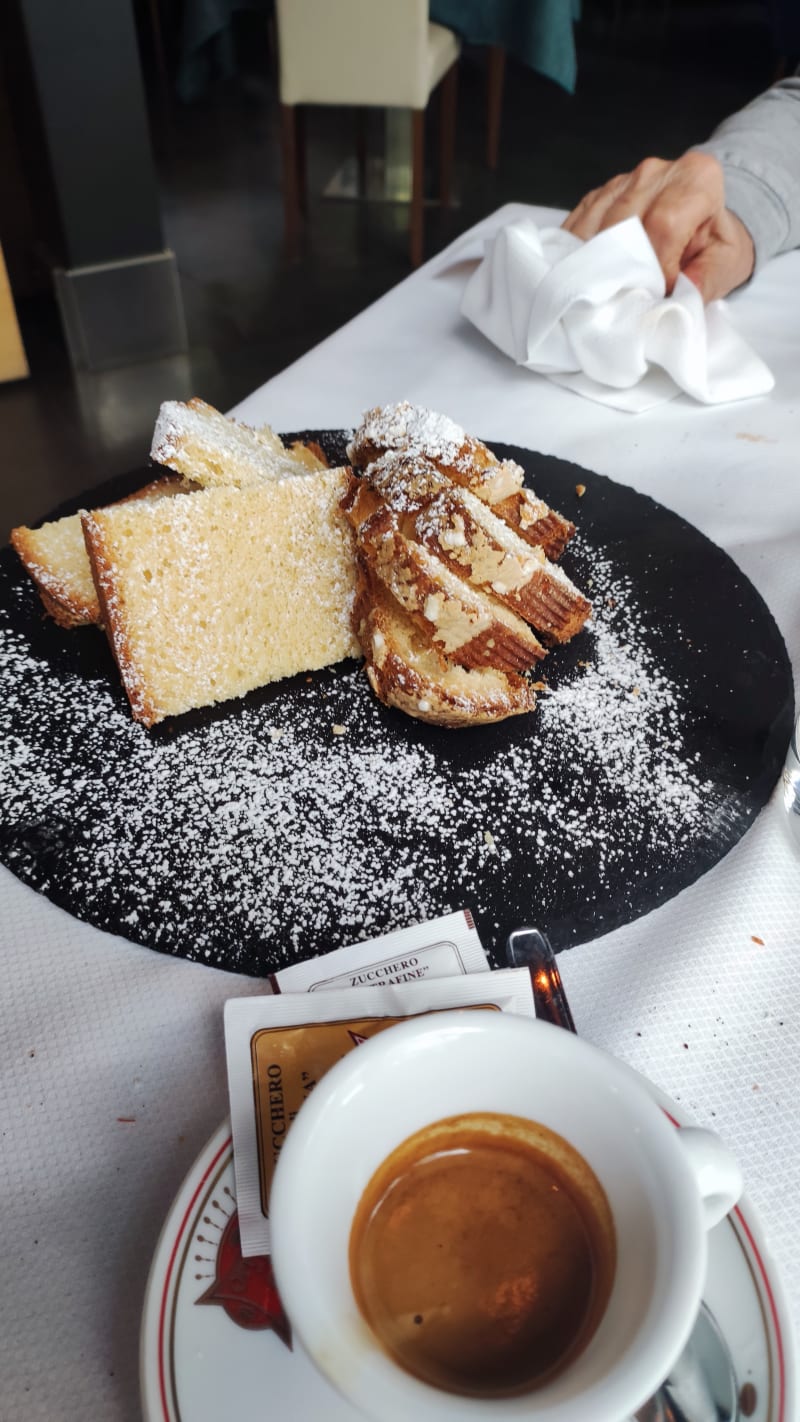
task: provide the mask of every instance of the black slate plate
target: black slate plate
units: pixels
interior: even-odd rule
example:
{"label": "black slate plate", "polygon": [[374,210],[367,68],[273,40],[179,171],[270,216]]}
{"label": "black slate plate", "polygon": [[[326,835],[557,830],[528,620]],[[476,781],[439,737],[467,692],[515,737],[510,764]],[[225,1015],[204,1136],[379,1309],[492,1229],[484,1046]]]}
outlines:
{"label": "black slate plate", "polygon": [[[461,906],[472,908],[484,942],[499,964],[509,928],[529,921],[547,930],[557,950],[587,940],[642,915],[698,878],[737,842],[766,801],[778,776],[792,722],[792,681],[786,648],[765,603],[730,558],[691,526],[646,496],[588,470],[531,451],[494,445],[499,455],[518,459],[539,494],[579,524],[562,566],[595,601],[594,626],[543,664],[549,689],[534,715],[458,733],[427,727],[377,704],[354,662],[268,687],[239,702],[195,713],[148,732],[132,723],[103,637],[94,628],[65,633],[48,620],[11,550],[0,553],[2,767],[7,786],[0,815],[0,859],[19,877],[80,918],[157,949],[244,973],[262,974],[318,952]],[[141,469],[90,494],[94,506],[136,488],[152,473]],[[344,457],[341,432],[313,432],[334,461]]]}

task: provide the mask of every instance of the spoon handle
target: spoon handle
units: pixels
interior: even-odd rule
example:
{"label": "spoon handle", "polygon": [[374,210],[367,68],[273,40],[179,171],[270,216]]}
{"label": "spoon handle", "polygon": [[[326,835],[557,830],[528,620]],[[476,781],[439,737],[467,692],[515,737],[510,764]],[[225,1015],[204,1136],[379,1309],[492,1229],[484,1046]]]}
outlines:
{"label": "spoon handle", "polygon": [[573,1033],[576,1029],[563,985],[555,954],[547,936],[539,930],[531,928],[519,928],[508,936],[506,951],[509,967],[527,967],[531,975],[536,1016]]}

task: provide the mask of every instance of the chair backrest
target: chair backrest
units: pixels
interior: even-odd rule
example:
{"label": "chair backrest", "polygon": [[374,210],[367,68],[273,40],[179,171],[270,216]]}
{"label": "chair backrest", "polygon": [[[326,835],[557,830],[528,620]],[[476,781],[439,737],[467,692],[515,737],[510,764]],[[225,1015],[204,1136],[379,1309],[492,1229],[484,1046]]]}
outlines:
{"label": "chair backrest", "polygon": [[284,104],[311,103],[339,105],[424,108],[428,102],[430,81],[428,0],[276,0],[281,100]]}

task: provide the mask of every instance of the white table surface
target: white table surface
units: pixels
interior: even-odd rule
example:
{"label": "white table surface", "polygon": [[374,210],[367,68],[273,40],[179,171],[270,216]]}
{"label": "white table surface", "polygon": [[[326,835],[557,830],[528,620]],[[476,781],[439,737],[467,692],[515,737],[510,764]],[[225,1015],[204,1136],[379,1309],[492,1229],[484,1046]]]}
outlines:
{"label": "white table surface", "polygon": [[[3,984],[0,1030],[1,1183],[5,1245],[0,1273],[0,1417],[11,1419],[133,1419],[140,1416],[137,1365],[139,1315],[150,1258],[170,1201],[195,1155],[227,1111],[221,1006],[228,996],[252,993],[254,981],[162,956],[79,923],[0,869]],[[476,237],[524,210],[512,205],[497,213],[243,403],[235,413],[282,430],[353,425],[365,407],[403,397],[442,410],[476,434],[561,455],[646,492],[684,516],[729,552],[764,596],[787,642],[797,683],[800,657],[800,252],[779,258],[730,303],[738,326],[774,370],[777,388],[768,398],[708,409],[682,398],[639,417],[603,408],[514,367],[459,316],[465,258],[481,250]],[[738,1154],[795,1311],[800,1314],[800,857],[790,846],[776,797],[726,860],[675,899],[630,926],[561,956],[563,976],[580,1032],[644,1072],[724,1137]],[[555,215],[532,208],[539,222]]]}

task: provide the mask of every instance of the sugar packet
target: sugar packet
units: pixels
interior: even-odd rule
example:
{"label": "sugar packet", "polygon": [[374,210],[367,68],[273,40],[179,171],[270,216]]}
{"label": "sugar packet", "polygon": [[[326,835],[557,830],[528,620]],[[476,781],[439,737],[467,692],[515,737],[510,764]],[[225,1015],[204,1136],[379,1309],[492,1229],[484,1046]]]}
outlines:
{"label": "sugar packet", "polygon": [[464,909],[434,919],[336,950],[281,970],[269,978],[273,992],[305,992],[407,982],[490,970],[471,912]]}
{"label": "sugar packet", "polygon": [[334,989],[318,993],[294,993],[229,1000],[225,1006],[225,1033],[239,1223],[242,1253],[246,1257],[270,1252],[268,1204],[271,1181],[285,1136],[302,1104],[324,1072],[348,1052],[378,1032],[409,1016],[455,1008],[506,1011],[535,1017],[532,979],[527,967],[382,986]]}

